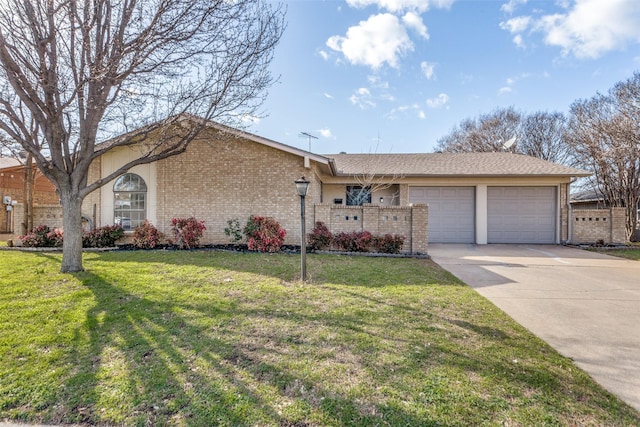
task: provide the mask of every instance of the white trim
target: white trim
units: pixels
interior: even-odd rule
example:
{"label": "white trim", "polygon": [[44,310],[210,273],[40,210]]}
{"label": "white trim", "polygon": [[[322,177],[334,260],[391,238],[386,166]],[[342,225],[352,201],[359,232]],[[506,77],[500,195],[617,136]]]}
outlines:
{"label": "white trim", "polygon": [[476,210],[475,214],[476,228],[476,244],[486,245],[488,241],[488,185],[484,184],[476,185]]}

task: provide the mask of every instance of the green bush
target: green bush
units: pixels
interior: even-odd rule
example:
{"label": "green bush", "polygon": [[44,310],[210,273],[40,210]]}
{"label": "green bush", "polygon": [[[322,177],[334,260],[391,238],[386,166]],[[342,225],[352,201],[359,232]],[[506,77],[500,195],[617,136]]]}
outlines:
{"label": "green bush", "polygon": [[224,230],[225,235],[230,236],[231,242],[236,243],[241,241],[243,237],[243,231],[237,218],[227,220],[227,226]]}

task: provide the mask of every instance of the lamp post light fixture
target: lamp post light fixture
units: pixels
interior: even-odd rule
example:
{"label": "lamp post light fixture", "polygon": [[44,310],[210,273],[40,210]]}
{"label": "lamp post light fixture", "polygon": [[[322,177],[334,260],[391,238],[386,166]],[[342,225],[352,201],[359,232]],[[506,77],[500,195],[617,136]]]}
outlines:
{"label": "lamp post light fixture", "polygon": [[306,235],[305,212],[305,198],[307,194],[310,182],[303,175],[301,178],[295,181],[297,192],[300,197],[301,221],[301,244],[300,248],[301,252],[301,280],[306,282]]}

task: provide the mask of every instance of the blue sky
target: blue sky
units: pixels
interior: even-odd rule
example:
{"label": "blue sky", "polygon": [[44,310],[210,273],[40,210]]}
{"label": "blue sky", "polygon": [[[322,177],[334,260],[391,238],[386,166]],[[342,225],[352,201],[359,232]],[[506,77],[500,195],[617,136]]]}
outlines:
{"label": "blue sky", "polygon": [[318,153],[404,153],[433,151],[437,141],[462,120],[510,105],[523,112],[546,111],[567,112],[572,102],[605,92],[617,82],[629,78],[640,66],[640,0],[290,0],[286,3],[288,26],[277,49],[271,71],[281,79],[271,89],[263,109],[269,115],[256,121],[247,129],[258,135],[308,150],[308,139],[298,135],[307,132],[319,138],[311,141],[311,151]]}

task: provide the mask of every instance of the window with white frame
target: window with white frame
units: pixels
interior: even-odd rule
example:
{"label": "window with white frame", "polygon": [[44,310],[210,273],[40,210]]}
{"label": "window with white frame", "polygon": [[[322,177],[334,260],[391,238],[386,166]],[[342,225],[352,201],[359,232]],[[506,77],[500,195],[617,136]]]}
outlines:
{"label": "window with white frame", "polygon": [[143,223],[146,218],[146,203],[147,187],[145,181],[138,175],[131,173],[127,173],[117,178],[113,186],[114,196],[114,224],[120,225],[126,230],[132,230]]}

